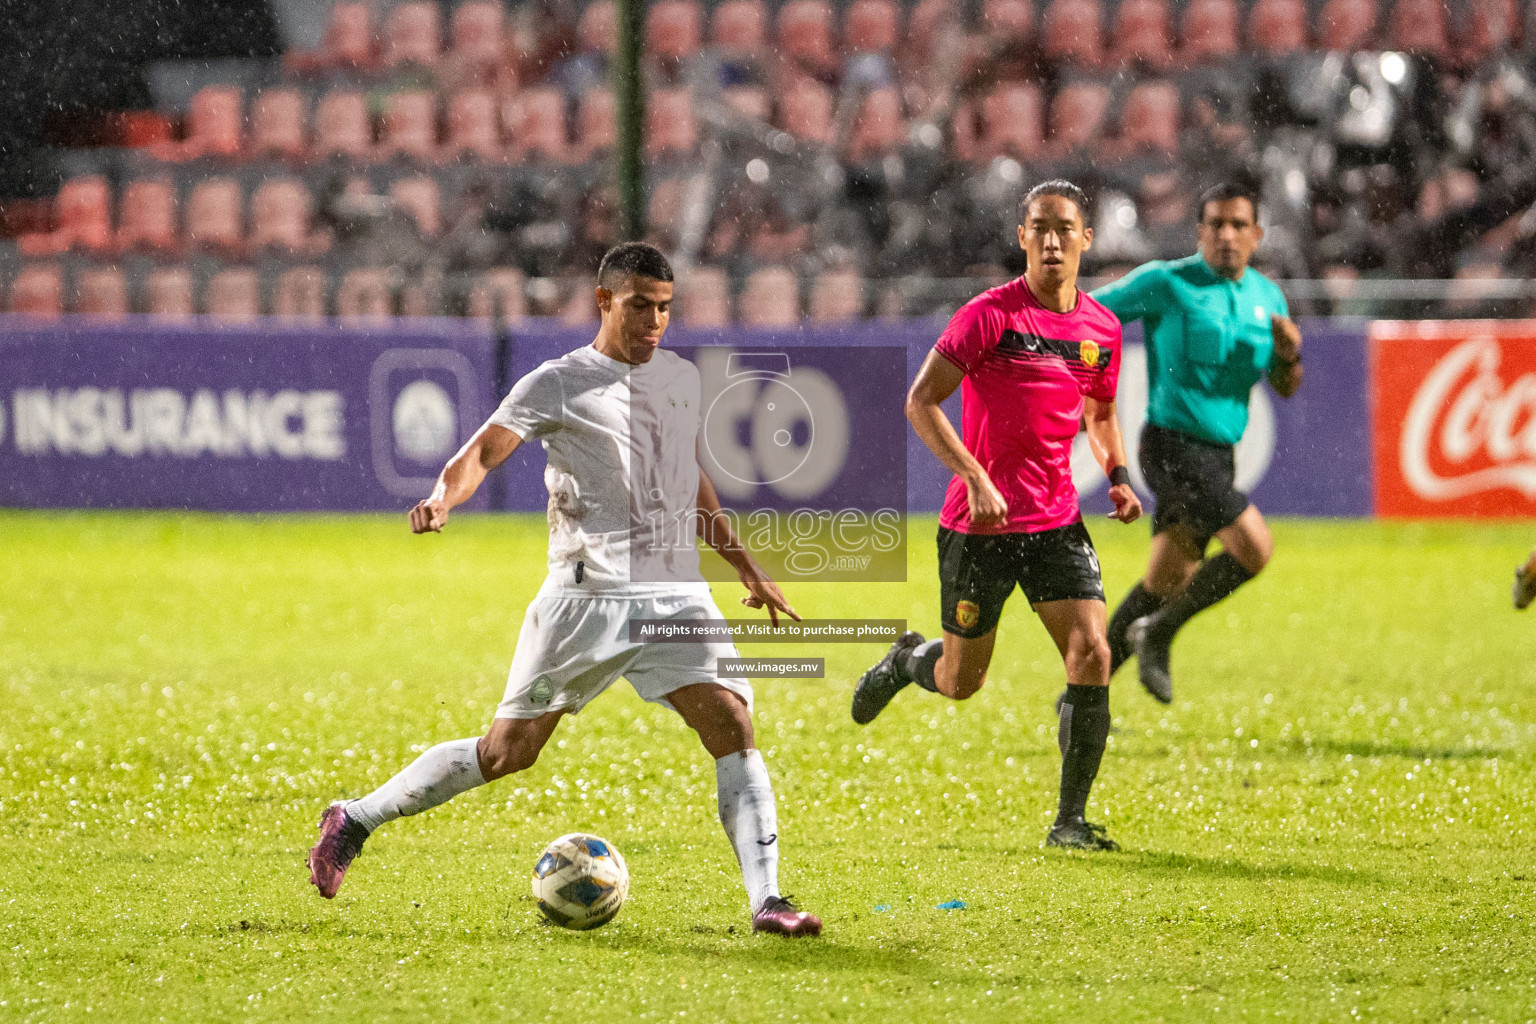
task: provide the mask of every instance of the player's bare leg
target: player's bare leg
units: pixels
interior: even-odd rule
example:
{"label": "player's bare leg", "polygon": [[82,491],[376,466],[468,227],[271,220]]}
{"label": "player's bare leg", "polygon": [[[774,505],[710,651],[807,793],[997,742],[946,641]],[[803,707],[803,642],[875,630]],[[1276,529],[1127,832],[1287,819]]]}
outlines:
{"label": "player's bare leg", "polygon": [[1531,554],[1523,565],[1516,570],[1512,598],[1516,610],[1522,610],[1528,607],[1536,598],[1536,549]]}
{"label": "player's bare leg", "polygon": [[1085,813],[1089,793],[1096,778],[1108,736],[1111,718],[1108,700],[1110,652],[1106,635],[1106,608],[1101,600],[1065,600],[1039,603],[1033,607],[1061,653],[1068,681],[1067,690],[1058,706],[1058,742],[1063,761],[1058,815],[1047,838],[1047,845],[1097,850],[1117,850],[1119,846],[1105,835],[1103,828],[1086,820]]}
{"label": "player's bare leg", "polygon": [[1138,660],[1138,674],[1142,684],[1154,697],[1167,704],[1173,700],[1170,661],[1172,641],[1180,628],[1199,612],[1224,599],[1263,570],[1273,552],[1273,540],[1266,523],[1256,507],[1250,504],[1233,523],[1215,534],[1223,549],[1220,553],[1201,562],[1181,591],[1167,600],[1159,610],[1133,623],[1128,635]]}
{"label": "player's bare leg", "polygon": [[814,936],[820,933],[822,922],[812,914],[797,909],[791,901],[780,894],[778,886],[778,839],[775,796],[762,757],[755,745],[749,709],[742,698],[724,687],[706,682],[682,687],[667,694],[667,700],[696,733],[716,764],[720,821],[738,859],[753,911],[752,930],[792,936]]}
{"label": "player's bare leg", "polygon": [[430,809],[465,791],[532,766],[564,712],[559,710],[533,719],[496,719],[484,737],[450,741],[432,747],[374,792],[357,800],[333,803],[323,813],[320,824],[321,837],[309,854],[310,879],[325,899],[334,898],[350,866],[370,834],[384,822]]}

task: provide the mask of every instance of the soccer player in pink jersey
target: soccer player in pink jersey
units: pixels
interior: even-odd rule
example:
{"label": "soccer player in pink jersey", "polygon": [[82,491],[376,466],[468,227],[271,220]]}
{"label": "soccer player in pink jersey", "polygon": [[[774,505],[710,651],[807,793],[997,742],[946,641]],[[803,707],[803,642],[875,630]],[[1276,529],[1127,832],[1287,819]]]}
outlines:
{"label": "soccer player in pink jersey", "polygon": [[[1028,261],[1025,276],[984,292],[959,309],[926,359],[908,394],[905,410],[917,434],[954,474],[941,514],[938,542],[943,640],[908,632],[860,680],[851,705],[855,722],[867,724],[909,683],[959,701],[980,691],[992,655],[1000,613],[1016,585],[1021,587],[1064,658],[1068,687],[1059,709],[1059,745],[1063,758],[1059,810],[1046,845],[1108,850],[1119,849],[1101,827],[1085,820],[1086,801],[1100,764],[1110,725],[1105,602],[1097,556],[1081,517],[1069,461],[1080,422],[1084,424],[1093,453],[1111,481],[1112,518],[1130,524],[1143,512],[1130,481],[1114,403],[1121,353],[1121,325],[1115,315],[1076,287],[1080,256],[1091,244],[1086,195],[1069,181],[1048,181],[1033,188],[1021,201],[1018,239]],[[962,440],[940,406],[958,387],[962,392]]]}

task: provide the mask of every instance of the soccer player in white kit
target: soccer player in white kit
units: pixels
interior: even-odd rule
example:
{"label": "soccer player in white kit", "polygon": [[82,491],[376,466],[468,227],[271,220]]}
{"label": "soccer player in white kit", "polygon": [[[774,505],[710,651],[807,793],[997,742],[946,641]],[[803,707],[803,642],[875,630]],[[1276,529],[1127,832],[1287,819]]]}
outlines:
{"label": "soccer player in white kit", "polygon": [[[549,524],[548,577],[524,616],[504,697],[485,736],[437,744],[369,796],[330,804],[320,820],[321,837],[308,857],[312,884],[331,899],[369,834],[386,821],[427,810],[467,790],[532,766],[563,714],[576,713],[622,674],[645,700],[671,707],[694,729],[716,762],[719,816],[737,856],[750,898],[753,930],[789,935],[819,935],[820,919],[795,907],[777,888],[778,832],[774,792],[753,735],[750,686],[746,679],[717,677],[717,660],[737,655],[731,642],[637,643],[630,638],[630,620],[722,619],[700,572],[694,532],[733,565],[748,593],[742,604],[799,619],[779,589],[739,542],[698,459],[700,377],[692,363],[658,347],[667,326],[673,293],[673,270],[660,250],[643,243],[625,243],[607,252],[600,266],[595,296],[602,320],[594,344],[545,363],[518,381],[493,415],[445,467],[432,494],[409,512],[413,533],[438,532],[487,475],[524,443],[538,438],[546,450]],[[680,544],[678,524],[689,528]]]}

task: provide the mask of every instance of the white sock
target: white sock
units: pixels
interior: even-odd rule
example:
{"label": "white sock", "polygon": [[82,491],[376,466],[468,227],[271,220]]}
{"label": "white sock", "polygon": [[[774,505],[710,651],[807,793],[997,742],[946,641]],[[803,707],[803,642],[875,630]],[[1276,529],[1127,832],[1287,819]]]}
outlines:
{"label": "white sock", "polygon": [[725,831],[735,851],[754,912],[770,896],[778,895],[778,842],[775,798],[762,756],[757,749],[749,749],[716,760],[719,815]]}
{"label": "white sock", "polygon": [[443,803],[461,793],[486,783],[477,760],[477,738],[470,738],[441,743],[429,749],[382,786],[367,796],[348,802],[346,811],[349,818],[365,826],[370,833],[382,824],[399,817],[419,813]]}

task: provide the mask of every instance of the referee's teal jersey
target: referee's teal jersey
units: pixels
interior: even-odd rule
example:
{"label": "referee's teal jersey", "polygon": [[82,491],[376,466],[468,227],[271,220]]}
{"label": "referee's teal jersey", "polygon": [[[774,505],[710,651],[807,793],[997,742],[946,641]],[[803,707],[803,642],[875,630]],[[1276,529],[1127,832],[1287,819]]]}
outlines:
{"label": "referee's teal jersey", "polygon": [[1143,319],[1149,387],[1148,423],[1218,444],[1236,444],[1246,430],[1250,390],[1270,369],[1273,358],[1272,314],[1288,318],[1288,304],[1277,285],[1250,267],[1238,281],[1231,281],[1215,273],[1199,254],[1178,260],[1150,262],[1091,294],[1123,322]]}

